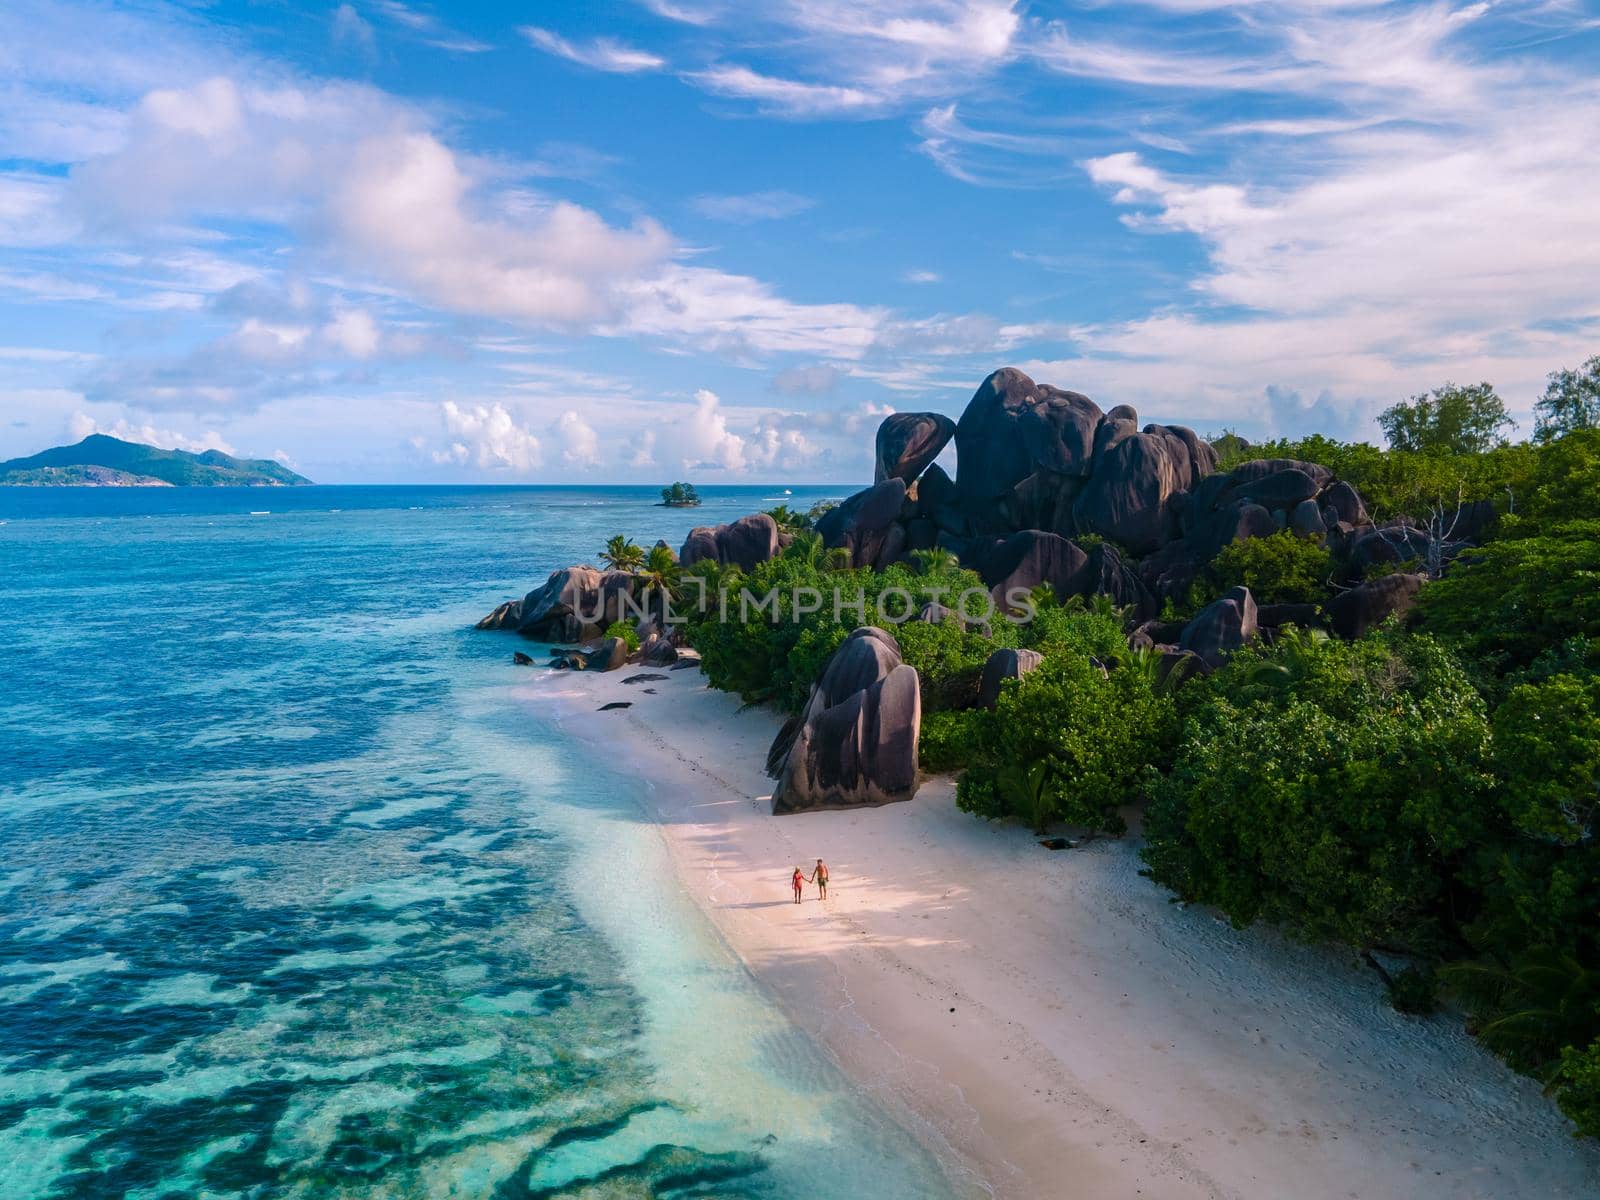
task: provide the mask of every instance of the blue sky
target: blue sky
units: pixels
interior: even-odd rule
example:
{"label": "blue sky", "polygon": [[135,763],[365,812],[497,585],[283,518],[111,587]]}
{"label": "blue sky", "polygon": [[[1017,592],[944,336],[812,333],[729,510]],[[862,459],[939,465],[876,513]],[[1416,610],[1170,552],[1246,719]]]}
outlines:
{"label": "blue sky", "polygon": [[1382,406],[1447,380],[1495,382],[1516,414],[1529,412],[1547,372],[1600,351],[1600,4],[1546,0],[1469,4],[1271,0],[1032,4],[1002,0],[637,0],[576,4],[78,3],[7,0],[0,8],[0,459],[101,430],[169,445],[280,457],[321,481],[858,480],[869,477],[871,432],[889,410],[958,411],[986,372],[1005,364],[1155,419],[1262,436],[1315,430],[1368,438]]}

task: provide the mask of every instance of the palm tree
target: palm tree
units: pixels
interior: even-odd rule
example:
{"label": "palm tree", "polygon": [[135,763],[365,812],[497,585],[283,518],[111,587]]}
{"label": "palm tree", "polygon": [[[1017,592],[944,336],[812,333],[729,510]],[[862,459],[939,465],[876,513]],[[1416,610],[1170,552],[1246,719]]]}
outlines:
{"label": "palm tree", "polygon": [[1285,693],[1309,677],[1329,637],[1325,631],[1291,626],[1280,631],[1270,656],[1261,658],[1249,665],[1246,672],[1246,687]]}
{"label": "palm tree", "polygon": [[609,569],[621,571],[636,572],[645,560],[645,550],[624,535],[618,534],[609,539],[600,556],[602,561]]}
{"label": "palm tree", "polygon": [[1507,965],[1489,959],[1445,965],[1440,972],[1445,981],[1467,1000],[1481,1021],[1474,1031],[1486,1044],[1526,1070],[1550,1064],[1564,1045],[1587,1046],[1600,1034],[1600,970],[1586,966],[1570,953],[1550,947],[1536,947],[1521,952]]}
{"label": "palm tree", "polygon": [[841,571],[851,570],[854,566],[852,552],[848,547],[836,547],[828,550],[824,557],[824,565],[828,570]]}
{"label": "palm tree", "polygon": [[805,514],[795,511],[785,504],[781,504],[771,509],[765,510],[765,514],[772,518],[779,528],[795,534],[798,534],[810,528],[810,523]]}
{"label": "palm tree", "polygon": [[1059,816],[1054,787],[1054,773],[1049,765],[1042,763],[1027,767],[1014,763],[999,767],[996,778],[998,789],[1010,810],[1025,821],[1036,834],[1043,834],[1052,820]]}
{"label": "palm tree", "polygon": [[917,563],[920,573],[926,576],[935,576],[950,573],[958,569],[960,564],[958,556],[947,549],[940,547],[915,550],[911,556]]}
{"label": "palm tree", "polygon": [[783,557],[802,562],[813,567],[819,566],[827,554],[827,549],[821,536],[813,531],[807,530],[795,534],[791,544],[783,550]]}
{"label": "palm tree", "polygon": [[1120,624],[1126,625],[1127,608],[1118,606],[1112,597],[1104,593],[1096,593],[1091,599],[1088,606],[1089,610],[1097,615],[1114,619]]}
{"label": "palm tree", "polygon": [[1180,658],[1162,675],[1163,655],[1150,647],[1141,646],[1130,648],[1115,660],[1118,670],[1130,670],[1143,679],[1152,692],[1160,694],[1174,691],[1193,672],[1195,660],[1188,657]]}
{"label": "palm tree", "polygon": [[662,608],[678,596],[682,570],[670,548],[663,545],[657,545],[650,549],[636,577],[636,586],[638,593],[647,598],[655,597]]}

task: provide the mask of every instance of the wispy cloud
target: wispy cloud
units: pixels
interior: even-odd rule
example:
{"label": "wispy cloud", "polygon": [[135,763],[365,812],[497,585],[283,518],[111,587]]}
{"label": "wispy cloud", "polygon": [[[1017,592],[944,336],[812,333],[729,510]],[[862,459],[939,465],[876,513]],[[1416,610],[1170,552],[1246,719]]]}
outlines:
{"label": "wispy cloud", "polygon": [[812,83],[761,74],[745,66],[723,65],[687,73],[685,78],[715,95],[756,101],[764,111],[778,115],[805,117],[864,112],[882,105],[883,97],[858,87]]}
{"label": "wispy cloud", "polygon": [[374,9],[396,25],[408,31],[425,44],[454,53],[482,53],[494,49],[490,44],[451,29],[432,13],[402,3],[398,0],[372,0]]}
{"label": "wispy cloud", "polygon": [[625,44],[610,38],[601,37],[582,43],[574,42],[550,30],[534,26],[523,26],[518,30],[533,46],[548,53],[596,70],[612,73],[627,74],[659,70],[666,66],[666,60],[660,56]]}
{"label": "wispy cloud", "polygon": [[812,198],[781,190],[731,195],[700,195],[691,200],[691,207],[701,215],[714,220],[743,224],[790,217],[810,209],[816,203]]}

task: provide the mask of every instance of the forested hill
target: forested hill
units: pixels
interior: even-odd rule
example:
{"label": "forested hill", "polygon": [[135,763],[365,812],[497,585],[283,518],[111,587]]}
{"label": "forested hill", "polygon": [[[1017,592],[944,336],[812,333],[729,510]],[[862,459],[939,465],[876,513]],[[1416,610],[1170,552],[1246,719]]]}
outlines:
{"label": "forested hill", "polygon": [[0,486],[279,486],[311,484],[310,480],[272,460],[241,460],[218,450],[193,453],[130,442],[102,434],[93,434],[74,445],[51,448],[33,456],[0,462]]}

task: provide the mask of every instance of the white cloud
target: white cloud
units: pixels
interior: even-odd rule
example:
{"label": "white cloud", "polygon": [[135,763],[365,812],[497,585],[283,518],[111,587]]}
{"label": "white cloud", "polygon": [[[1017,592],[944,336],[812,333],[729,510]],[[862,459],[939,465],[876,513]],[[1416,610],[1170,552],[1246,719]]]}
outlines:
{"label": "white cloud", "polygon": [[759,192],[735,195],[699,195],[690,202],[695,211],[710,219],[741,224],[784,218],[796,215],[814,206],[815,201],[808,197],[782,190],[769,190]]}
{"label": "white cloud", "polygon": [[394,24],[409,32],[425,44],[454,53],[482,53],[494,48],[487,43],[452,30],[431,14],[395,0],[371,0],[372,6]]}
{"label": "white cloud", "polygon": [[786,300],[760,280],[705,268],[673,266],[657,277],[625,286],[627,314],[624,324],[612,330],[679,340],[738,357],[777,353],[799,353],[849,359],[861,357],[874,343],[887,315],[884,311],[850,304],[799,304]]}
{"label": "white cloud", "polygon": [[821,363],[811,365],[791,367],[777,373],[772,380],[772,390],[784,395],[820,395],[832,392],[844,377],[844,372],[833,364]]}
{"label": "white cloud", "polygon": [[872,109],[882,104],[884,98],[857,87],[806,82],[762,74],[742,65],[724,65],[688,73],[685,78],[716,95],[756,101],[763,111],[776,115],[808,117],[857,113]]}
{"label": "white cloud", "polygon": [[68,419],[67,434],[73,443],[93,434],[104,434],[127,441],[136,442],[163,448],[197,452],[215,449],[236,456],[239,452],[214,430],[202,430],[197,434],[185,434],[175,430],[159,428],[147,423],[135,424],[122,417],[110,423],[100,421],[79,410]]}
{"label": "white cloud", "polygon": [[575,324],[613,314],[615,281],[647,272],[671,255],[673,242],[658,225],[643,219],[628,229],[614,228],[589,209],[520,192],[504,218],[483,202],[487,168],[456,154],[419,123],[420,117],[377,92],[347,85],[261,88],[218,77],[192,89],[153,93],[142,104],[128,142],[119,153],[87,163],[73,174],[72,193],[91,222],[144,227],[177,217],[230,214],[284,223],[317,240],[338,262],[396,282],[427,302],[475,313],[556,324]]}
{"label": "white cloud", "polygon": [[462,406],[453,401],[445,401],[441,406],[441,415],[450,442],[446,449],[432,454],[433,461],[441,465],[469,466],[488,470],[530,472],[543,463],[543,451],[538,438],[517,421],[501,403]]}
{"label": "white cloud", "polygon": [[943,277],[937,272],[925,269],[914,269],[906,272],[903,277],[905,282],[922,285],[938,283]]}
{"label": "white cloud", "polygon": [[534,26],[523,26],[518,30],[532,45],[548,53],[599,71],[624,74],[658,70],[666,66],[666,60],[655,54],[629,46],[614,39],[602,37],[583,44],[573,42],[552,31]]}
{"label": "white cloud", "polygon": [[591,468],[601,465],[598,436],[595,430],[576,411],[567,410],[552,424],[550,432],[562,447],[562,460],[569,464]]}
{"label": "white cloud", "polygon": [[372,25],[364,19],[351,3],[342,3],[335,9],[332,21],[332,36],[336,45],[351,47],[367,55],[373,54],[376,47],[376,37]]}
{"label": "white cloud", "polygon": [[738,21],[740,50],[755,44],[777,59],[794,60],[794,73],[773,74],[742,65],[720,64],[684,76],[692,83],[716,95],[752,100],[765,113],[797,118],[864,115],[935,97],[959,94],[980,85],[987,73],[1012,57],[1023,23],[1014,0],[784,0],[759,7],[725,4],[701,6],[682,16],[707,26]]}

